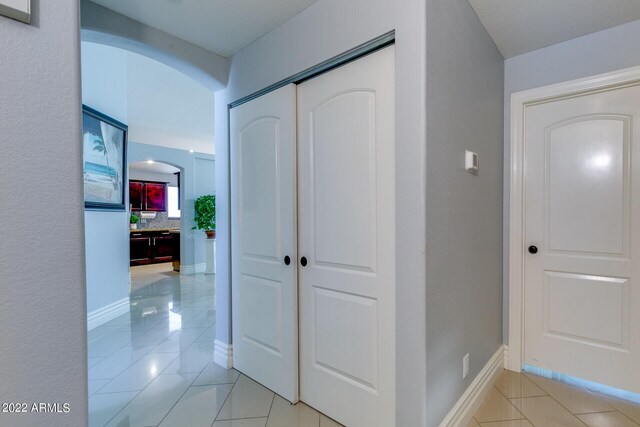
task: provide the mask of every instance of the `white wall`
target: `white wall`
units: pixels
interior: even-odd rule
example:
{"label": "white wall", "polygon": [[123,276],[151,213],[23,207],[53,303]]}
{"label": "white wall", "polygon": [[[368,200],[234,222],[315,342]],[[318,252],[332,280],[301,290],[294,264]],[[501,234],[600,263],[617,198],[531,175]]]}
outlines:
{"label": "white wall", "polygon": [[216,339],[230,343],[230,270],[229,266],[230,240],[227,104],[394,29],[396,33],[396,209],[397,319],[396,328],[397,426],[423,426],[426,422],[426,384],[425,231],[425,2],[418,0],[405,1],[400,4],[393,0],[320,0],[287,22],[233,55],[228,89],[216,93],[216,173],[218,212],[216,293],[217,309]]}
{"label": "white wall", "polygon": [[87,426],[87,382],[85,279],[84,265],[80,85],[78,0],[39,1],[32,0],[33,25],[26,25],[0,16],[0,154],[0,199],[7,221],[0,222],[0,288],[2,295],[0,302],[0,402],[48,402],[69,403],[71,411],[67,413],[0,413],[0,426]]}
{"label": "white wall", "polygon": [[[429,0],[427,14],[427,298],[427,403],[428,425],[438,425],[458,399],[502,344],[502,170],[503,59],[467,0]],[[477,151],[479,158],[479,170],[477,176],[464,171],[465,150]],[[470,354],[470,372],[465,380],[461,374],[463,356]]]}
{"label": "white wall", "polygon": [[512,93],[625,68],[640,65],[640,20],[578,38],[511,58],[505,60],[504,121],[504,260],[504,341],[508,343],[508,279],[509,227],[510,143],[510,97]]}

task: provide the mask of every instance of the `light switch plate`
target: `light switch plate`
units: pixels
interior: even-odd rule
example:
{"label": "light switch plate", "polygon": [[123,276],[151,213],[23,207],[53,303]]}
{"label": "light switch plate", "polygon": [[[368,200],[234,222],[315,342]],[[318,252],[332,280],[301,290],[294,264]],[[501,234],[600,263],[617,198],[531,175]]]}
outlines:
{"label": "light switch plate", "polygon": [[478,157],[477,153],[467,150],[465,152],[465,170],[469,172],[474,173],[478,171]]}
{"label": "light switch plate", "polygon": [[31,13],[31,0],[0,0],[0,14],[13,19],[26,23],[30,23]]}

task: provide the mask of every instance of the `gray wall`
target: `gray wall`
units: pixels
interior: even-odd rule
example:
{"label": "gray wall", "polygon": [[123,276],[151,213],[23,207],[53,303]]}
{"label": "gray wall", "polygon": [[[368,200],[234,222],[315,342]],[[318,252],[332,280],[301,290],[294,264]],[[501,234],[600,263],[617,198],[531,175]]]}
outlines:
{"label": "gray wall", "polygon": [[391,30],[396,29],[396,211],[397,317],[396,328],[397,426],[423,426],[426,422],[426,388],[425,239],[425,8],[425,1],[409,0],[399,3],[393,0],[320,0],[287,22],[241,50],[232,59],[228,88],[216,94],[216,173],[218,212],[216,293],[217,309],[216,339],[230,343],[230,277],[229,270],[230,236],[227,104],[277,81],[314,65]]}
{"label": "gray wall", "polygon": [[[428,425],[437,426],[502,343],[502,123],[503,59],[467,0],[429,0],[427,14],[427,252],[427,403]],[[479,157],[479,171],[477,176],[464,171],[465,149],[477,152]],[[465,353],[470,353],[470,374],[462,380],[462,360]]]}
{"label": "gray wall", "polygon": [[0,222],[0,288],[2,292],[0,304],[0,402],[69,402],[71,410],[68,414],[48,413],[0,414],[0,426],[87,426],[87,389],[85,275],[84,270],[81,129],[78,2],[74,0],[43,1],[32,0],[33,20],[30,26],[0,16],[0,96],[0,196],[8,221]]}
{"label": "gray wall", "polygon": [[512,93],[625,68],[640,65],[640,20],[633,22],[507,59],[505,63],[504,114],[504,272],[504,341],[508,344],[508,280],[509,228],[510,142],[510,97]]}

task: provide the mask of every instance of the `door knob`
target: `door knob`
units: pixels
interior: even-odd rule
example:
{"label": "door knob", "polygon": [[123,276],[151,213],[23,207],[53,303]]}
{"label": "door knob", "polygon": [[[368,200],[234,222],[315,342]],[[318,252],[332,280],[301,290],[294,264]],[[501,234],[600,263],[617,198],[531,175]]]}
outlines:
{"label": "door knob", "polygon": [[300,261],[301,264],[304,268],[307,264],[307,260],[306,257],[303,256]]}
{"label": "door knob", "polygon": [[531,254],[537,254],[538,250],[537,246],[533,245],[530,245],[528,248],[528,252]]}
{"label": "door knob", "polygon": [[289,256],[288,255],[284,257],[284,262],[286,266],[290,265],[291,260]]}

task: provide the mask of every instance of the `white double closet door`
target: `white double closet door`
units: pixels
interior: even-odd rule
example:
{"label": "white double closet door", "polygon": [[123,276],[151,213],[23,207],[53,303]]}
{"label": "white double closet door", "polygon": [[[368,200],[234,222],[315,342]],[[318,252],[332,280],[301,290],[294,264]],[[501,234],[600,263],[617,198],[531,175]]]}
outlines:
{"label": "white double closet door", "polygon": [[231,110],[232,312],[234,367],[294,403],[300,400],[348,426],[393,426],[395,417],[395,230],[394,47],[388,47],[296,86],[286,86]]}

